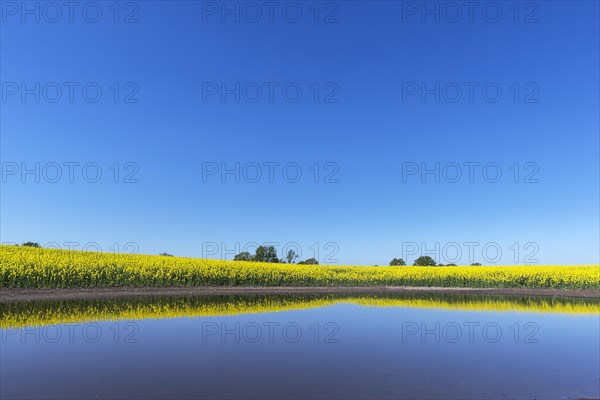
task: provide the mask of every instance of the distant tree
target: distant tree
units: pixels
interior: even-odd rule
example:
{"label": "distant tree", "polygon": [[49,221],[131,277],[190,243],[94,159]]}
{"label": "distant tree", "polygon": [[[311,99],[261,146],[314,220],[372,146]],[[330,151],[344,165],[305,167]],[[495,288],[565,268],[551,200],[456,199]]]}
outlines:
{"label": "distant tree", "polygon": [[436,266],[436,262],[429,256],[422,256],[418,258],[417,258],[414,263],[413,265],[416,266]]}
{"label": "distant tree", "polygon": [[472,263],[471,266],[481,266],[481,264],[479,263]]}
{"label": "distant tree", "polygon": [[277,256],[277,254],[274,246],[260,246],[256,249],[256,253],[254,257],[254,261],[276,263],[280,262]]}
{"label": "distant tree", "polygon": [[[452,263],[448,264],[445,266],[456,266],[456,264]],[[438,266],[440,265],[439,263]]]}
{"label": "distant tree", "polygon": [[444,266],[444,264],[437,264],[437,266]]}
{"label": "distant tree", "polygon": [[295,251],[290,249],[287,254],[286,256],[286,260],[288,264],[293,264],[299,257],[296,253]]}
{"label": "distant tree", "polygon": [[317,260],[314,258],[313,258],[306,259],[308,260],[298,262],[298,264],[309,265],[317,265],[319,264]]}
{"label": "distant tree", "polygon": [[242,252],[234,256],[234,261],[251,261],[253,260],[253,256],[248,252]]}
{"label": "distant tree", "polygon": [[159,253],[160,256],[164,256],[173,257],[173,255],[168,253]]}
{"label": "distant tree", "polygon": [[35,242],[26,242],[21,245],[23,246],[29,247],[33,247],[37,248],[41,247],[39,243]]}
{"label": "distant tree", "polygon": [[404,266],[406,265],[405,261],[401,258],[394,258],[390,261],[389,265],[392,266]]}

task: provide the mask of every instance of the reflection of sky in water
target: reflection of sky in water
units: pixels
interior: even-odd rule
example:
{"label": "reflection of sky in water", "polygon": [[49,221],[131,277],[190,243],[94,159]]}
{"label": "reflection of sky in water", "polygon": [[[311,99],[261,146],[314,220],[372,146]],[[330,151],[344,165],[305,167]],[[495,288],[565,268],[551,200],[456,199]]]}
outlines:
{"label": "reflection of sky in water", "polygon": [[[139,320],[129,325],[127,321],[82,324],[72,329],[60,324],[64,336],[54,344],[42,339],[36,344],[34,334],[28,334],[23,342],[20,330],[4,331],[1,370],[3,397],[136,397],[163,398],[167,397],[278,398],[284,396],[300,398],[344,397],[423,398],[599,397],[600,316],[594,315],[569,315],[548,313],[463,311],[420,308],[366,307],[347,303],[315,309],[222,317]],[[102,335],[96,344],[81,338],[86,325],[91,338],[100,327]],[[436,322],[440,328],[437,334],[431,332],[422,338],[422,328],[435,331]],[[403,337],[411,327],[419,331]],[[503,332],[494,343],[498,326]],[[224,339],[220,336],[223,329],[229,330]],[[127,339],[136,339],[138,343],[123,343]],[[488,335],[484,337],[483,328],[487,323]],[[462,336],[457,339],[457,327],[461,328]],[[46,334],[53,337],[56,330],[48,330]],[[238,323],[240,335],[233,334]],[[538,343],[525,343],[527,337]],[[474,335],[469,339],[469,324]],[[135,327],[140,330],[130,337]]]}

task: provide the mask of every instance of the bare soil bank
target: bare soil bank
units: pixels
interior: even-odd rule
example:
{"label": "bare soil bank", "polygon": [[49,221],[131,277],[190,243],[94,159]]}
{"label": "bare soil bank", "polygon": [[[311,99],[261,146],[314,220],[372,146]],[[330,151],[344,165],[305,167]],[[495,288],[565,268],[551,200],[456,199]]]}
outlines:
{"label": "bare soil bank", "polygon": [[437,294],[470,295],[526,296],[584,298],[594,298],[600,300],[600,291],[596,290],[516,288],[462,288],[440,287],[281,287],[254,287],[239,286],[235,287],[166,287],[122,288],[72,288],[50,289],[22,289],[0,288],[0,303],[31,301],[95,299],[106,299],[151,296],[208,296],[231,295],[266,295],[277,294],[282,295],[307,294],[355,294],[359,295],[378,294]]}

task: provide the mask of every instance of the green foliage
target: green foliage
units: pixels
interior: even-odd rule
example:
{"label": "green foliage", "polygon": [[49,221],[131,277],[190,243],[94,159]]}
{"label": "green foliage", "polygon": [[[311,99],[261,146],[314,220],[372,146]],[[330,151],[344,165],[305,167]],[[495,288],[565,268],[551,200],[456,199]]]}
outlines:
{"label": "green foliage", "polygon": [[35,242],[26,242],[22,244],[22,246],[31,247],[39,248],[41,247],[39,243]]}
{"label": "green foliage", "polygon": [[479,263],[472,263],[471,266],[481,266],[481,264]]}
{"label": "green foliage", "polygon": [[[456,264],[452,263],[448,264],[445,266],[458,266]],[[438,264],[438,266],[442,266],[442,264]]]}
{"label": "green foliage", "polygon": [[251,261],[253,260],[253,256],[248,252],[242,252],[234,256],[234,261]]}
{"label": "green foliage", "polygon": [[417,258],[414,263],[413,265],[416,266],[436,266],[436,262],[429,256],[422,256],[418,258]]}
{"label": "green foliage", "polygon": [[404,266],[406,265],[405,261],[401,258],[394,258],[390,261],[389,265],[392,266]]}
{"label": "green foliage", "polygon": [[299,257],[296,253],[295,251],[290,249],[287,254],[286,256],[286,260],[288,264],[292,264],[296,262],[296,261]]}
{"label": "green foliage", "polygon": [[255,257],[254,255],[253,261],[262,262],[275,263],[279,263],[280,261],[277,256],[276,250],[274,246],[259,246],[256,250]]}
{"label": "green foliage", "polygon": [[165,252],[166,253],[159,253],[160,256],[164,256],[173,257],[173,255]]}
{"label": "green foliage", "polygon": [[317,265],[319,264],[317,260],[314,258],[313,258],[306,259],[308,260],[298,262],[298,264],[307,265]]}

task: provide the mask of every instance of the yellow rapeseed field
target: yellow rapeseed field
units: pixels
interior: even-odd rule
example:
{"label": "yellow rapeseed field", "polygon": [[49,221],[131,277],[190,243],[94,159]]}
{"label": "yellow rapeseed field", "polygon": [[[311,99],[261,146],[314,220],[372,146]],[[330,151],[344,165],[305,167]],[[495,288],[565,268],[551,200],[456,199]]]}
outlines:
{"label": "yellow rapeseed field", "polygon": [[477,266],[441,267],[372,267],[282,264],[230,261],[143,255],[131,255],[9,246],[1,245],[0,250],[0,288],[126,287],[159,286],[380,286],[499,287],[600,289],[600,265],[576,266]]}

